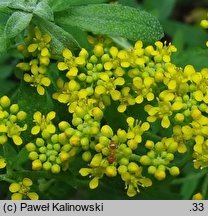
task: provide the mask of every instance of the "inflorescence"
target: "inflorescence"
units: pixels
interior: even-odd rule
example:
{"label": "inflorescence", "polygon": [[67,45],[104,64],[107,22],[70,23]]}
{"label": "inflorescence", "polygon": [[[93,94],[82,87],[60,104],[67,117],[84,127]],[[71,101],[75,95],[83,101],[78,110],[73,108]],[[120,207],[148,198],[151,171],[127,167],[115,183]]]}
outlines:
{"label": "inflorescence", "polygon": [[[86,163],[85,167],[80,168],[79,173],[83,176],[89,176],[90,180],[89,185],[91,189],[97,188],[101,179],[105,176],[112,178],[118,176],[125,184],[128,196],[135,196],[141,187],[150,187],[153,183],[152,179],[164,180],[167,175],[176,176],[180,175],[180,169],[177,165],[175,158],[192,151],[193,164],[195,168],[204,168],[208,166],[208,79],[208,68],[204,68],[200,71],[196,71],[192,65],[188,65],[184,68],[180,68],[171,62],[171,54],[177,51],[173,45],[157,41],[154,45],[144,46],[142,41],[138,41],[129,49],[120,49],[108,39],[102,40],[90,36],[89,41],[93,46],[92,54],[82,47],[77,56],[67,48],[63,49],[62,60],[57,61],[57,68],[64,77],[58,79],[56,85],[57,90],[51,97],[67,106],[72,118],[61,121],[58,125],[53,122],[57,112],[53,111],[44,114],[38,111],[33,114],[33,126],[31,132],[34,138],[26,144],[33,170],[45,170],[56,174],[71,168],[69,164],[78,154],[82,154],[82,160]],[[36,27],[25,40],[25,44],[17,47],[29,61],[17,65],[24,73],[24,80],[37,88],[37,92],[42,95],[46,92],[45,88],[53,82],[49,78],[51,71],[47,70],[51,59],[50,48],[51,37],[43,33]],[[24,112],[19,110],[18,105],[10,106],[10,100],[5,96],[0,99],[0,143],[3,144],[7,142],[8,137],[13,139],[14,143],[18,145],[23,144],[19,134],[27,127],[21,127],[15,122],[24,120],[26,116]],[[118,114],[126,116],[126,127],[116,129],[105,120],[105,110],[112,105],[116,106]],[[153,129],[155,126],[163,128],[165,135],[156,134]],[[137,115],[132,116],[128,110],[132,105],[138,109]],[[14,183],[20,185],[10,192],[20,191],[23,183]],[[0,168],[4,166],[4,159],[0,157]],[[23,195],[19,192],[15,197]],[[28,192],[26,192],[27,197],[31,198]],[[11,115],[6,110],[6,109],[10,109]],[[10,127],[15,128],[11,133]],[[155,140],[151,133],[155,133]]]}

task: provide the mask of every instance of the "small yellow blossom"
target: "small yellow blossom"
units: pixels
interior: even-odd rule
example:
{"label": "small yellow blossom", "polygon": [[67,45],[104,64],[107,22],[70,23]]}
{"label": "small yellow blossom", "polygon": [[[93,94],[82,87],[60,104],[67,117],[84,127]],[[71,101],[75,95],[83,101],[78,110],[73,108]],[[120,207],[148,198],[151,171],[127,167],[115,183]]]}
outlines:
{"label": "small yellow blossom", "polygon": [[32,180],[28,178],[24,178],[21,182],[17,182],[11,183],[9,187],[9,191],[12,193],[11,198],[13,200],[20,200],[30,198],[28,199],[34,200],[38,200],[39,198],[38,194],[35,192],[30,192],[31,188],[31,187],[33,184]]}

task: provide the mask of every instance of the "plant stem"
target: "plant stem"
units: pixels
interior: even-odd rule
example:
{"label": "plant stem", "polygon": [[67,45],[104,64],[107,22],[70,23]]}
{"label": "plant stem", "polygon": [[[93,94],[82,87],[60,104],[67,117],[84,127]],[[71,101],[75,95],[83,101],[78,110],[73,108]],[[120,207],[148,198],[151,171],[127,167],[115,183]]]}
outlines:
{"label": "plant stem", "polygon": [[208,185],[208,172],[205,176],[202,186],[202,194],[205,199],[206,193],[207,195]]}

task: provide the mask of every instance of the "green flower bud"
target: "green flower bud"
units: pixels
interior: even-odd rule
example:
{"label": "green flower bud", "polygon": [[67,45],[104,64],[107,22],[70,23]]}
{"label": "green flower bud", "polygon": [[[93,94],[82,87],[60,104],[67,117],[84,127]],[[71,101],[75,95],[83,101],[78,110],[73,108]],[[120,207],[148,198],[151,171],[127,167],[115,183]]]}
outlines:
{"label": "green flower bud", "polygon": [[140,173],[141,172],[141,168],[138,166],[139,165],[134,162],[130,162],[128,165],[128,171],[132,173]]}
{"label": "green flower bud", "polygon": [[120,165],[118,168],[119,175],[120,174],[126,173],[128,169],[127,170],[127,166],[123,165]]}
{"label": "green flower bud", "polygon": [[72,146],[70,144],[67,144],[63,145],[64,146],[60,149],[67,152],[70,150],[71,150]]}
{"label": "green flower bud", "polygon": [[44,146],[43,146],[39,148],[39,152],[43,154],[47,152],[47,148]]}
{"label": "green flower bud", "polygon": [[37,152],[33,151],[29,153],[28,157],[29,159],[34,161],[34,160],[38,159],[39,156]]}
{"label": "green flower bud", "polygon": [[87,76],[85,75],[87,74],[82,73],[78,75],[78,79],[81,81],[85,81]]}
{"label": "green flower bud", "polygon": [[39,156],[39,160],[43,162],[46,161],[47,157],[45,154],[40,154]]}
{"label": "green flower bud", "polygon": [[165,148],[164,149],[164,144],[161,142],[157,142],[155,145],[155,150],[159,152],[163,151]]}
{"label": "green flower bud", "polygon": [[59,157],[62,162],[65,161],[67,161],[70,157],[69,153],[65,152],[66,151],[62,151],[59,153]]}
{"label": "green flower bud", "polygon": [[64,133],[69,137],[70,137],[75,133],[75,129],[74,129],[70,127],[71,128],[67,128]]}
{"label": "green flower bud", "polygon": [[32,152],[30,151],[35,151],[36,149],[36,145],[33,143],[30,143],[26,144],[26,147],[27,151]]}
{"label": "green flower bud", "polygon": [[47,171],[49,171],[51,169],[52,165],[49,161],[47,161],[43,163],[43,169]]}
{"label": "green flower bud", "polygon": [[42,167],[42,162],[38,159],[37,159],[33,161],[32,164],[32,169],[35,170],[40,170]]}
{"label": "green flower bud", "polygon": [[7,136],[5,135],[0,135],[0,144],[5,144],[8,140]]}
{"label": "green flower bud", "polygon": [[171,161],[174,159],[174,154],[170,153],[168,153],[165,158],[166,160]]}
{"label": "green flower bud", "polygon": [[[78,106],[77,106],[75,110],[75,113],[78,118],[82,118],[86,115],[86,111],[82,108]],[[79,120],[81,119],[76,120],[76,119],[73,121],[78,121],[77,124],[80,122],[82,123],[83,122]]]}
{"label": "green flower bud", "polygon": [[154,147],[154,142],[150,140],[147,140],[145,144],[145,147],[148,149],[153,149]]}
{"label": "green flower bud", "polygon": [[148,168],[148,172],[149,174],[153,174],[154,175],[156,171],[157,170],[155,166],[149,166]]}
{"label": "green flower bud", "polygon": [[58,142],[59,141],[58,138],[58,134],[53,134],[51,137],[52,144],[53,142],[54,144]]}
{"label": "green flower bud", "polygon": [[36,145],[39,147],[44,146],[45,142],[44,139],[41,138],[37,138],[36,141]]}
{"label": "green flower bud", "polygon": [[127,135],[125,130],[119,129],[118,128],[117,135],[120,142],[125,142],[127,138]]}
{"label": "green flower bud", "polygon": [[178,167],[174,166],[170,168],[169,171],[170,175],[174,176],[178,176],[180,173],[180,171]]}
{"label": "green flower bud", "polygon": [[105,136],[100,136],[99,139],[99,143],[100,143],[104,146],[108,146],[110,142],[110,140]]}
{"label": "green flower bud", "polygon": [[103,112],[100,108],[96,107],[95,106],[92,110],[92,114],[95,120],[100,121],[103,117]]}
{"label": "green flower bud", "polygon": [[102,147],[102,153],[104,156],[108,156],[109,154],[109,148],[108,147],[104,147],[103,149]]}
{"label": "green flower bud", "polygon": [[113,131],[109,125],[104,125],[101,129],[101,131],[102,135],[107,137],[110,138],[113,136]]}
{"label": "green flower bud", "polygon": [[57,143],[53,145],[53,149],[57,151],[59,151],[61,149],[61,145]]}
{"label": "green flower bud", "polygon": [[111,177],[115,177],[117,174],[117,170],[115,166],[107,166],[105,172],[106,176]]}
{"label": "green flower bud", "polygon": [[13,115],[10,115],[9,120],[11,122],[15,123],[17,120],[17,116]]}
{"label": "green flower bud", "polygon": [[129,163],[129,159],[124,157],[120,159],[119,164],[121,165],[125,165],[126,167]]}
{"label": "green flower bud", "polygon": [[53,145],[51,144],[47,144],[46,148],[48,149],[46,150],[52,150],[53,149]]}
{"label": "green flower bud", "polygon": [[58,126],[61,131],[64,131],[71,126],[70,125],[69,123],[65,121],[61,121],[58,125]]}
{"label": "green flower bud", "polygon": [[154,177],[158,180],[160,181],[165,179],[166,178],[166,174],[165,171],[161,170],[156,170],[155,174],[154,172]]}
{"label": "green flower bud", "polygon": [[53,166],[52,164],[51,171],[51,172],[55,174],[60,173],[61,169],[61,168],[58,164],[54,164]]}
{"label": "green flower bud", "polygon": [[127,147],[123,149],[123,154],[125,157],[129,157],[132,153],[132,150],[129,148]]}
{"label": "green flower bud", "polygon": [[61,144],[63,144],[67,142],[68,140],[66,135],[65,132],[61,132],[63,133],[58,134],[58,142]]}
{"label": "green flower bud", "polygon": [[90,163],[90,166],[93,167],[98,167],[100,164],[102,160],[102,154],[98,153],[99,154],[95,154],[92,159]]}
{"label": "green flower bud", "polygon": [[143,165],[150,165],[151,163],[151,159],[146,155],[142,155],[140,159],[140,163]]}
{"label": "green flower bud", "polygon": [[167,152],[173,153],[177,151],[178,149],[178,143],[177,142],[173,142],[169,144],[167,150],[169,151]]}
{"label": "green flower bud", "polygon": [[78,117],[73,117],[72,122],[72,123],[74,126],[78,126],[78,125],[83,123],[82,119]]}
{"label": "green flower bud", "polygon": [[9,98],[6,96],[4,96],[0,98],[0,105],[4,108],[5,108],[9,107],[11,103]]}
{"label": "green flower bud", "polygon": [[17,114],[17,119],[20,121],[24,121],[26,119],[27,115],[27,113],[23,111],[19,111]]}
{"label": "green flower bud", "polygon": [[155,157],[155,152],[152,150],[147,153],[148,157],[152,158],[153,160]]}
{"label": "green flower bud", "polygon": [[85,162],[89,162],[92,158],[91,152],[89,151],[87,151],[82,154],[82,158]]}
{"label": "green flower bud", "polygon": [[10,112],[13,114],[17,114],[19,110],[19,108],[18,104],[12,104],[10,107]]}
{"label": "green flower bud", "polygon": [[49,157],[49,161],[53,162],[56,161],[56,156],[54,155],[50,155]]}

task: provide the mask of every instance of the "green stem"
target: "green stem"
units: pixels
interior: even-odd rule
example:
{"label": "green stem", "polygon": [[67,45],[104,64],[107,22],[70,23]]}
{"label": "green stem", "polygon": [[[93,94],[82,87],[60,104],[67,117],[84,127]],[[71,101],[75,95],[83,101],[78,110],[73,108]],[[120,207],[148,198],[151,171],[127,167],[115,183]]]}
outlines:
{"label": "green stem", "polygon": [[129,43],[128,40],[125,39],[121,37],[111,37],[115,43],[116,43],[120,46],[125,49],[129,49],[132,48],[132,44]]}
{"label": "green stem", "polygon": [[145,132],[144,131],[143,136],[145,139],[149,139],[155,141],[159,141],[163,138],[151,132]]}
{"label": "green stem", "polygon": [[140,156],[135,154],[132,154],[129,159],[132,161],[137,161],[138,162],[140,158]]}
{"label": "green stem", "polygon": [[205,197],[207,193],[208,187],[208,172],[205,176],[202,186],[202,193],[203,197]]}
{"label": "green stem", "polygon": [[194,179],[196,179],[196,180],[203,177],[203,176],[207,174],[207,169],[205,169],[199,172],[200,173],[195,173],[186,177],[173,180],[171,183],[172,185],[181,184],[187,181]]}
{"label": "green stem", "polygon": [[4,175],[0,175],[0,181],[7,181],[5,182],[13,183],[14,181],[14,180],[10,178],[8,174],[2,174]]}
{"label": "green stem", "polygon": [[[4,156],[6,159],[10,157],[9,156],[10,153],[7,147],[7,144],[4,144],[3,147],[3,152]],[[10,161],[7,161],[6,170],[7,168],[7,174],[10,175],[11,175],[13,171],[12,170],[11,166],[10,165]]]}

